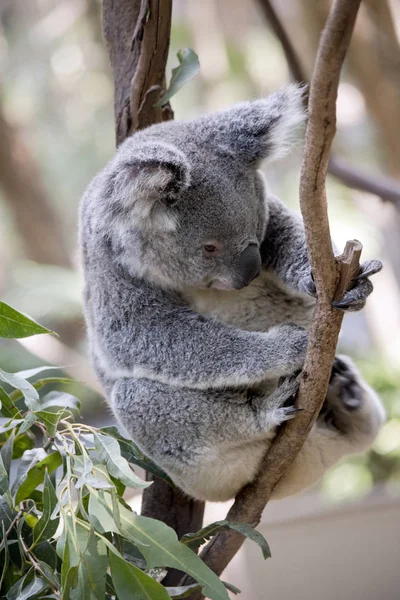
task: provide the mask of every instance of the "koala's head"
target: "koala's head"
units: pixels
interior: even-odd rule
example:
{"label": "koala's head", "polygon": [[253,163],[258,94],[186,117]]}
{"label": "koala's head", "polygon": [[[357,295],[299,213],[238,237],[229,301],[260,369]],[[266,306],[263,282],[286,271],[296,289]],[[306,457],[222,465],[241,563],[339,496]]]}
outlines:
{"label": "koala's head", "polygon": [[260,273],[261,263],[259,248],[266,229],[268,210],[263,179],[257,170],[263,158],[274,159],[286,153],[291,144],[297,125],[304,120],[302,87],[292,85],[279,91],[265,99],[239,104],[227,110],[189,122],[170,122],[154,126],[135,134],[121,145],[114,158],[89,189],[92,203],[91,213],[97,235],[107,240],[107,247],[116,261],[131,274],[177,289],[188,287],[238,289],[247,285]]}

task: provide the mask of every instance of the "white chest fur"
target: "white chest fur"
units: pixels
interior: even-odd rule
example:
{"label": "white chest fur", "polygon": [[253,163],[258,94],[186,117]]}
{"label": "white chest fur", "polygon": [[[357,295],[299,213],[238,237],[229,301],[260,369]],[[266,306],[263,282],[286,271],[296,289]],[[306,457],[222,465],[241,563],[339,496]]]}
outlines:
{"label": "white chest fur", "polygon": [[190,289],[184,295],[192,310],[203,315],[212,316],[221,321],[249,331],[265,331],[278,324],[292,322],[304,327],[309,325],[315,303],[313,299],[295,293],[278,281],[274,275],[265,271],[247,287],[240,290]]}

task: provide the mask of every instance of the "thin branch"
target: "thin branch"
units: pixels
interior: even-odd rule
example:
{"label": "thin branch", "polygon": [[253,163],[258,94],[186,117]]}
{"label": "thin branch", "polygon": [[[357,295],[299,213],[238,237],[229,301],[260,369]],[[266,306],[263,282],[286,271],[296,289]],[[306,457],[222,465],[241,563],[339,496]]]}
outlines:
{"label": "thin branch", "polygon": [[[392,202],[400,211],[400,184],[394,179],[388,176],[376,175],[372,175],[364,170],[349,166],[343,161],[336,157],[332,157],[329,163],[328,171],[333,176],[349,187],[370,193],[379,196],[382,200]],[[280,41],[293,79],[300,82],[307,82],[308,78],[301,62],[292,42],[273,5],[271,0],[258,0],[258,3],[270,26],[276,36]],[[375,1],[369,0],[369,4],[374,5]]]}
{"label": "thin branch", "polygon": [[[241,490],[227,516],[227,520],[243,522],[254,525],[260,521],[262,512],[275,487],[295,459],[310,431],[325,398],[343,314],[333,309],[331,305],[341,269],[333,254],[328,221],[325,183],[330,149],[336,126],[336,100],[341,68],[348,46],[361,0],[335,0],[321,38],[310,89],[308,122],[300,187],[301,208],[304,221],[309,255],[318,293],[316,313],[309,334],[309,344],[299,390],[298,405],[304,409],[298,417],[281,428],[263,462],[258,476],[254,482]],[[217,534],[202,551],[201,558],[215,572],[220,575],[244,542],[244,537],[233,530]],[[349,263],[354,267],[354,261],[350,250]],[[201,594],[194,594],[193,599],[201,598]],[[349,277],[353,268],[348,268]],[[347,287],[348,281],[342,283]]]}

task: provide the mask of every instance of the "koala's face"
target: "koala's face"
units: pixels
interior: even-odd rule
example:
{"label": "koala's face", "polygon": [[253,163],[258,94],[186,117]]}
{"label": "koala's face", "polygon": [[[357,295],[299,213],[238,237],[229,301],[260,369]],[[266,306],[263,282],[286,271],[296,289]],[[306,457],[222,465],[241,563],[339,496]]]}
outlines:
{"label": "koala's face", "polygon": [[181,193],[177,201],[161,194],[153,215],[153,226],[141,230],[142,246],[141,260],[147,265],[149,275],[176,288],[191,287],[229,289],[239,289],[249,284],[260,273],[261,259],[259,250],[266,224],[266,206],[264,198],[264,186],[256,171],[240,169],[234,161],[207,154],[207,162],[198,155],[190,161],[197,166],[191,168],[190,183]]}
{"label": "koala's face", "polygon": [[268,215],[264,185],[257,168],[262,158],[279,154],[286,149],[288,136],[295,125],[304,118],[301,102],[301,89],[292,86],[274,94],[267,99],[240,105],[228,111],[186,123],[168,123],[157,125],[136,134],[126,141],[101,176],[97,192],[98,220],[105,224],[103,228],[116,259],[131,274],[177,289],[189,287],[228,289],[239,289],[249,284],[259,273],[261,268],[260,245],[265,233]]}

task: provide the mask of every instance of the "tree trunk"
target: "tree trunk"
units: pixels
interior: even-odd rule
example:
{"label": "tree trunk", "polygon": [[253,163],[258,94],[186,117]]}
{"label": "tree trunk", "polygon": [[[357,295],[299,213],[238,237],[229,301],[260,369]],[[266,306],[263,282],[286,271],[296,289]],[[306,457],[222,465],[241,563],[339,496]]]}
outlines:
{"label": "tree trunk", "polygon": [[[161,96],[165,87],[165,69],[169,47],[171,20],[172,0],[103,0],[103,29],[114,75],[116,140],[118,145],[128,136],[137,130],[174,117],[169,105],[159,108],[153,106]],[[180,538],[183,534],[201,529],[205,503],[192,500],[163,481],[155,478],[154,483],[143,492],[142,515],[161,520],[175,530]],[[179,581],[181,574],[171,569],[163,583],[173,585]]]}

